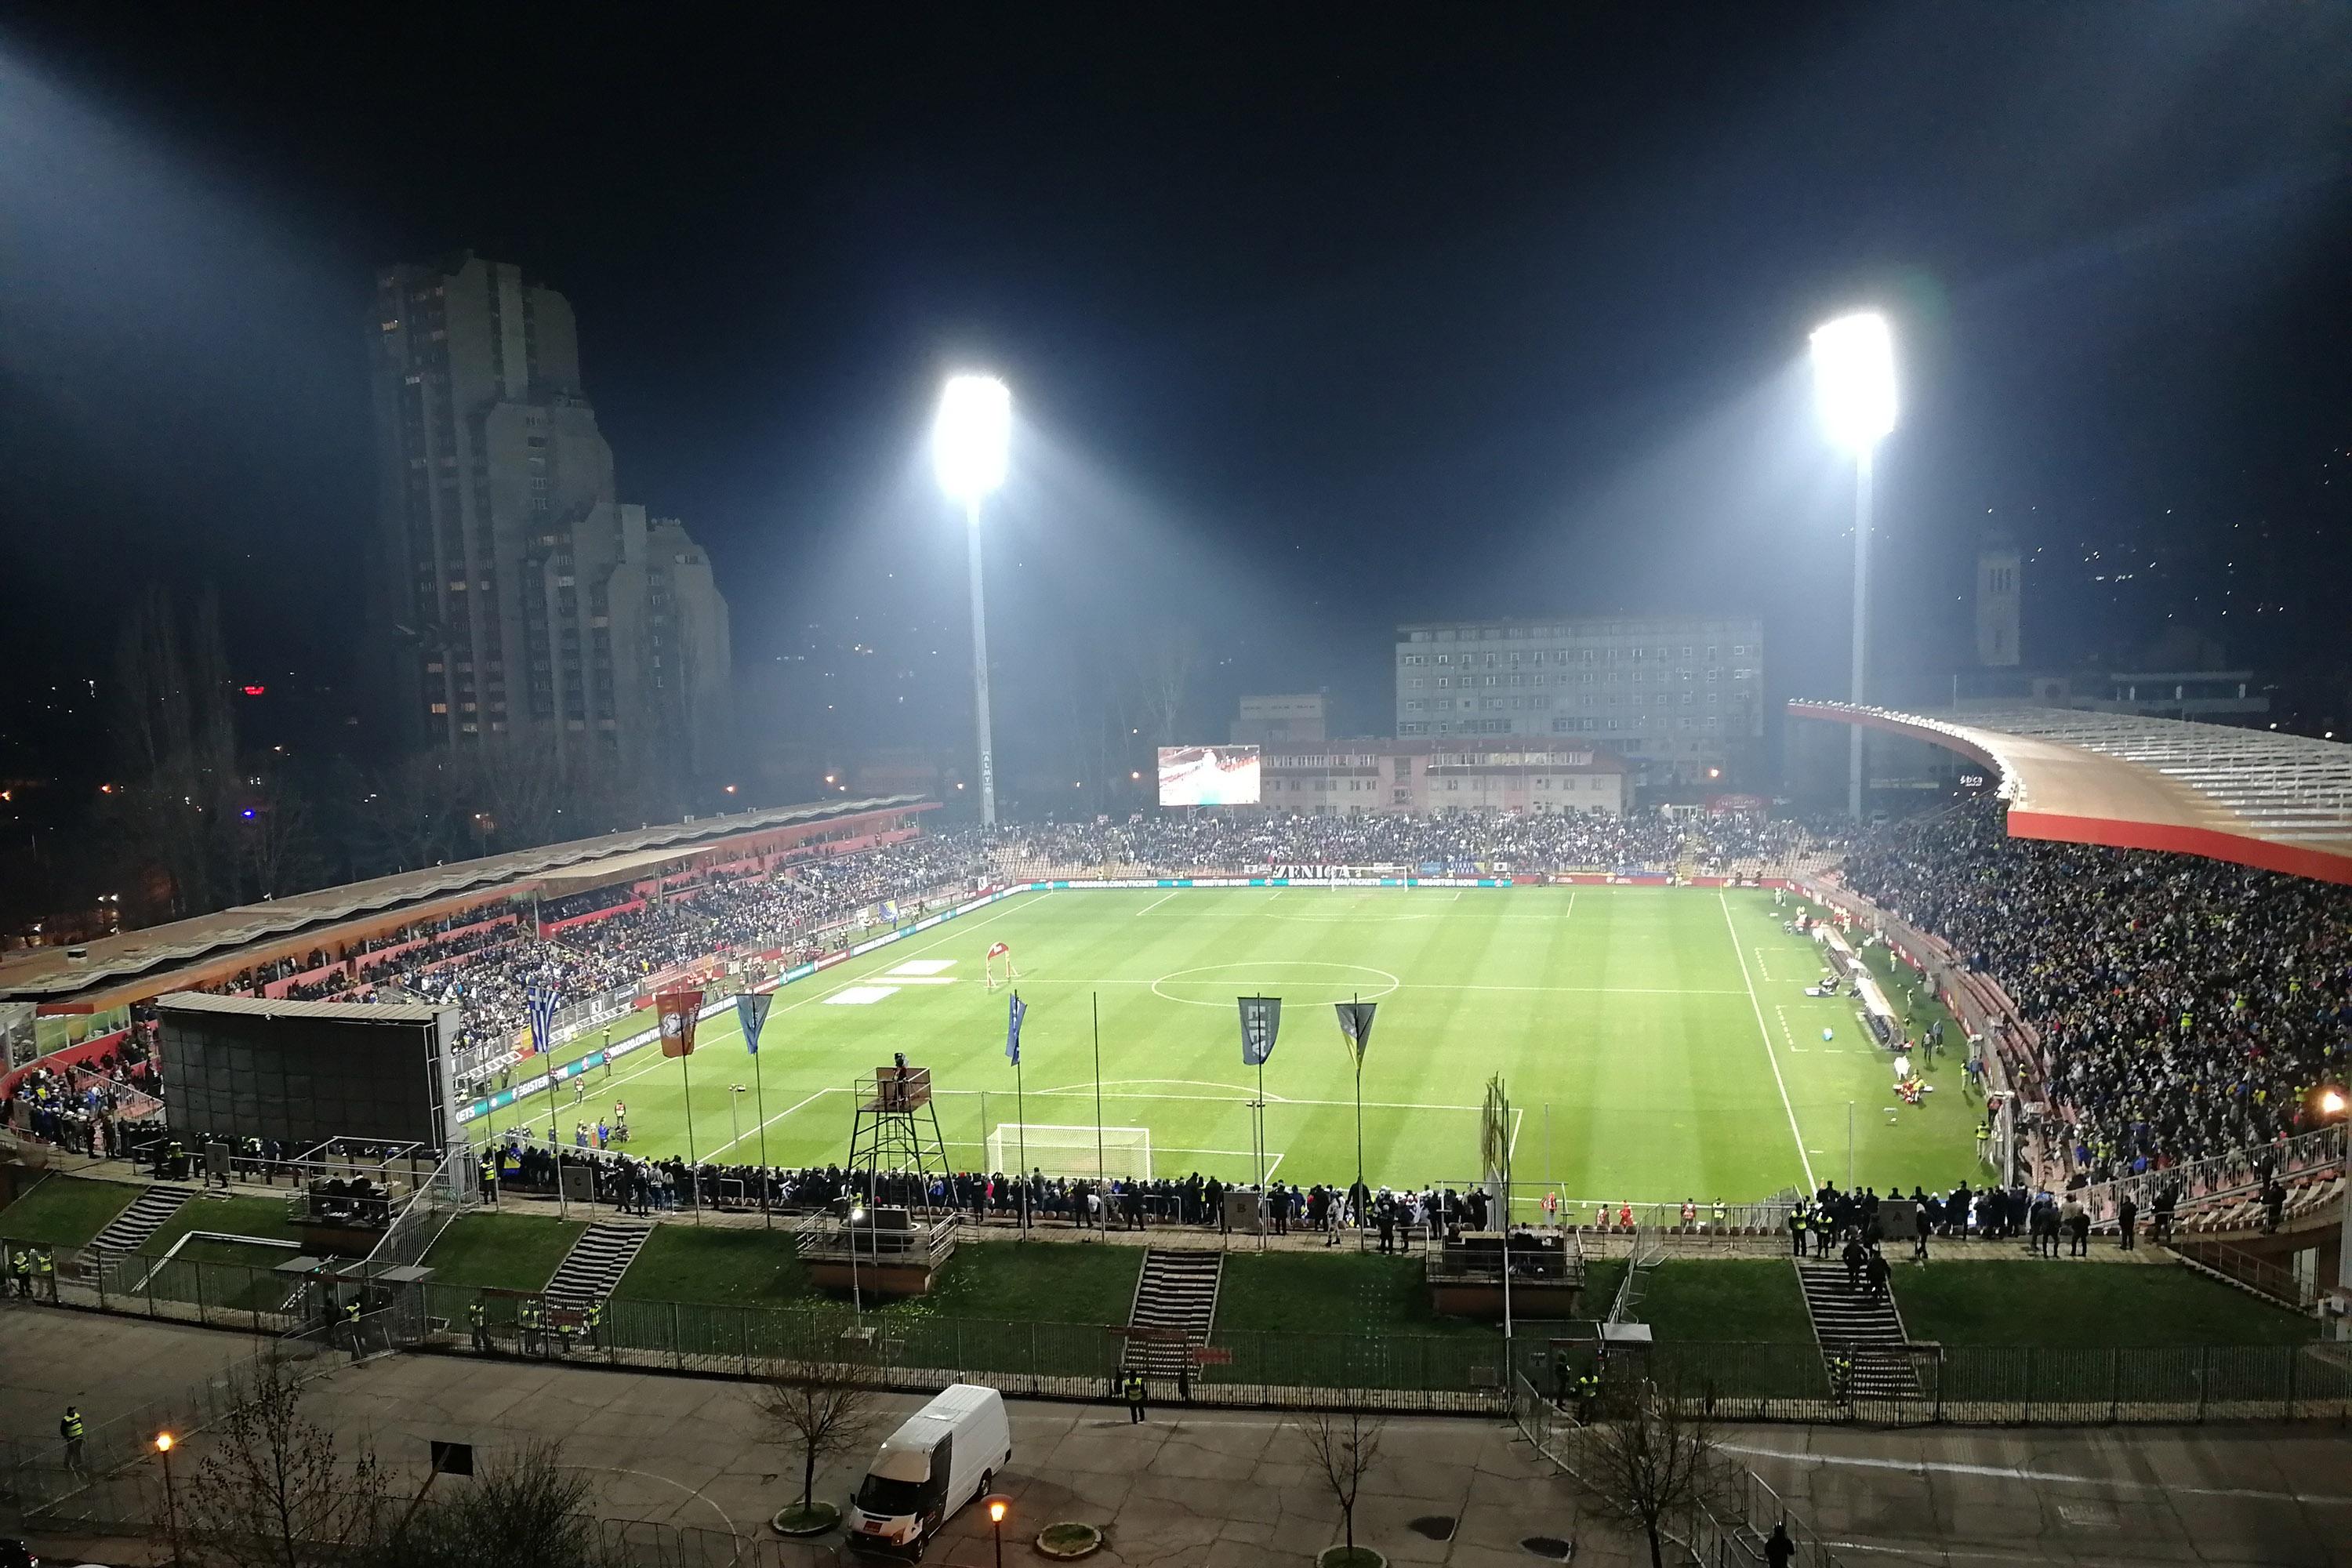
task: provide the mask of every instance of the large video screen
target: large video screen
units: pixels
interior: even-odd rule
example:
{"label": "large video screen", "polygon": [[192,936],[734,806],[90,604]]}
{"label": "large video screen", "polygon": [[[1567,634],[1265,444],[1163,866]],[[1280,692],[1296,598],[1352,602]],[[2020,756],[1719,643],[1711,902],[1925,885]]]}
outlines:
{"label": "large video screen", "polygon": [[1260,752],[1255,745],[1160,747],[1158,753],[1159,801],[1162,806],[1258,805],[1261,797]]}

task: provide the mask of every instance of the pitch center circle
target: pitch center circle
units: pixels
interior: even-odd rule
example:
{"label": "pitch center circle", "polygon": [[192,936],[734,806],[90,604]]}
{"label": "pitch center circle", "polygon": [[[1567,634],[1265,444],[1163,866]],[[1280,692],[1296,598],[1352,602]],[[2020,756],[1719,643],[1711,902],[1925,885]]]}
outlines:
{"label": "pitch center circle", "polygon": [[[1231,1008],[1236,996],[1278,988],[1285,1001],[1304,1006],[1357,999],[1376,1000],[1399,990],[1402,982],[1391,973],[1364,964],[1283,960],[1240,962],[1193,967],[1162,975],[1150,984],[1154,995],[1185,1005]],[[1212,996],[1180,993],[1203,991],[1217,993]]]}

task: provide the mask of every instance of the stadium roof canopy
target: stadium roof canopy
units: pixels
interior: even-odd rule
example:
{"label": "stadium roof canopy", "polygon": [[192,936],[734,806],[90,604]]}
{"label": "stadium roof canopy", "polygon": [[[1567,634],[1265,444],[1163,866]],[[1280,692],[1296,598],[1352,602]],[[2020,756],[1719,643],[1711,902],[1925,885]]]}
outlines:
{"label": "stadium roof canopy", "polygon": [[1912,736],[1965,755],[2000,771],[2011,837],[2185,853],[2338,883],[2352,883],[2352,746],[2267,731],[2115,713],[2033,707],[1914,714],[1837,702],[1791,700],[1790,715],[1862,725]]}
{"label": "stadium roof canopy", "polygon": [[273,939],[316,933],[364,916],[430,911],[432,906],[468,899],[477,904],[502,891],[520,898],[541,890],[551,874],[598,865],[607,874],[577,881],[566,890],[605,885],[625,873],[636,856],[650,854],[662,864],[743,835],[918,805],[921,795],[898,795],[762,809],[642,828],[438,866],[243,906],[79,944],[35,949],[0,958],[0,999],[57,1004],[102,993],[113,984],[185,968]]}

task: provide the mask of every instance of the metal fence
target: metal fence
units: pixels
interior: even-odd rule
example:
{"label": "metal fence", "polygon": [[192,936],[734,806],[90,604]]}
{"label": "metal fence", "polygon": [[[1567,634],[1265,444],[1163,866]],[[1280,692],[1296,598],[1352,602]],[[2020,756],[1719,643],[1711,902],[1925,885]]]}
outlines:
{"label": "metal fence", "polygon": [[[1771,1487],[1746,1468],[1717,1454],[1705,1470],[1699,1495],[1662,1521],[1663,1532],[1687,1562],[1707,1568],[1742,1568],[1765,1561],[1763,1543],[1777,1525],[1784,1529],[1797,1550],[1790,1561],[1800,1568],[1834,1568],[1839,1560]],[[1524,1376],[1514,1382],[1512,1416],[1523,1436],[1564,1472],[1598,1496],[1610,1497],[1607,1431],[1575,1420],[1544,1398]]]}
{"label": "metal fence", "polygon": [[[1913,1345],[1916,1395],[1839,1397],[1815,1345],[1661,1342],[1627,1358],[1650,1383],[1724,1419],[1865,1424],[2180,1423],[2352,1417],[2352,1342],[2317,1341],[2296,1344],[2153,1349]],[[786,1309],[611,1299],[595,1332],[555,1329],[525,1295],[429,1283],[392,1291],[370,1286],[367,1349],[423,1348],[467,1353],[475,1347],[471,1310],[480,1302],[491,1354],[754,1378],[781,1360],[824,1361],[877,1387],[931,1392],[957,1380],[984,1382],[1012,1394],[1077,1399],[1109,1398],[1127,1342],[1118,1328],[955,1318],[903,1310],[861,1315],[834,1305]],[[1219,1331],[1207,1365],[1152,1384],[1155,1401],[1287,1409],[1360,1406],[1404,1413],[1505,1413],[1514,1372],[1549,1390],[1558,1363],[1591,1348],[1531,1325],[1512,1342],[1492,1334],[1386,1335]],[[332,1294],[317,1277],[229,1264],[59,1252],[54,1281],[61,1303],[270,1335],[325,1331],[333,1321]]]}

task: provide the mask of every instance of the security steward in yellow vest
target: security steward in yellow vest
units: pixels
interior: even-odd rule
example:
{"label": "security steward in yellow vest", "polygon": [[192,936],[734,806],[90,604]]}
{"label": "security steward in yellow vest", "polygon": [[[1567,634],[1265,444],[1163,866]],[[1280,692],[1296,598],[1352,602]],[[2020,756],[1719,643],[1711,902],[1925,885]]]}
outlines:
{"label": "security steward in yellow vest", "polygon": [[1143,1373],[1139,1369],[1129,1369],[1123,1379],[1123,1394],[1130,1414],[1130,1424],[1144,1423],[1147,1418],[1148,1388]]}
{"label": "security steward in yellow vest", "polygon": [[477,1352],[489,1353],[493,1348],[489,1332],[488,1313],[486,1304],[478,1299],[469,1305],[468,1317],[473,1348]]}

